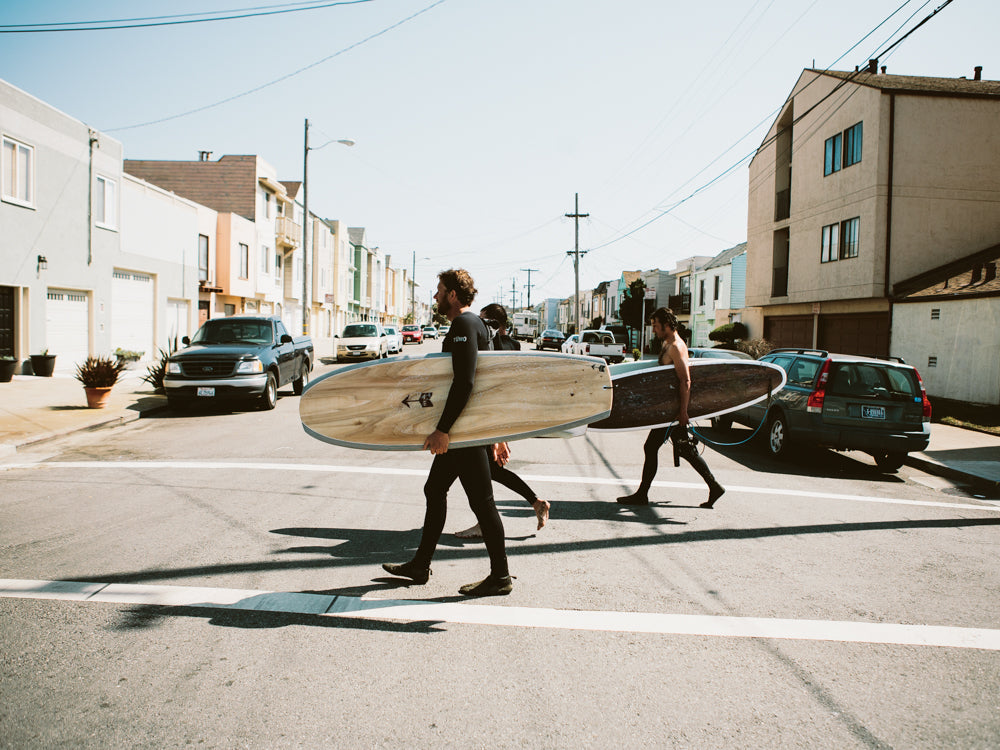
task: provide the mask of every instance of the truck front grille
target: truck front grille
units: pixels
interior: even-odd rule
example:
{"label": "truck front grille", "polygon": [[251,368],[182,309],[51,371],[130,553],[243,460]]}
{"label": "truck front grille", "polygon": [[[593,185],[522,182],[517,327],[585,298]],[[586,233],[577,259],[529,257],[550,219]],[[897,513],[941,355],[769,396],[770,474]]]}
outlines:
{"label": "truck front grille", "polygon": [[213,377],[228,377],[233,374],[236,366],[236,362],[229,360],[198,360],[194,361],[185,361],[181,363],[183,375],[186,377],[196,378]]}

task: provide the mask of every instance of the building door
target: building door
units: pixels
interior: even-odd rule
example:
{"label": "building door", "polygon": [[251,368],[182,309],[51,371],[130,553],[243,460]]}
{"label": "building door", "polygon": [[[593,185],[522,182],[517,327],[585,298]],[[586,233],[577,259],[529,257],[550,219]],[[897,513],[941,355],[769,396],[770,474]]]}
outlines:
{"label": "building door", "polygon": [[113,348],[142,353],[145,359],[153,358],[154,324],[154,313],[155,309],[153,276],[145,274],[116,269],[113,273],[111,293],[111,344]]}
{"label": "building door", "polygon": [[14,287],[0,286],[0,356],[14,356],[14,327],[15,323],[14,308]]}
{"label": "building door", "polygon": [[889,317],[887,312],[873,313],[844,314],[832,315],[821,315],[819,321],[818,344],[821,348],[838,353],[867,356],[884,357],[889,356],[889,342],[890,334]]}
{"label": "building door", "polygon": [[56,365],[58,369],[72,371],[76,364],[83,363],[89,355],[89,308],[87,292],[48,288],[47,292],[46,307],[46,337],[41,347],[33,344],[32,354],[47,349],[49,354],[57,355]]}
{"label": "building door", "polygon": [[765,318],[764,325],[764,338],[776,348],[811,348],[813,344],[813,315],[801,315],[799,316],[778,316]]}
{"label": "building door", "polygon": [[209,320],[209,311],[210,302],[205,300],[200,300],[198,304],[199,319],[198,322],[199,327]]}
{"label": "building door", "polygon": [[167,300],[167,350],[171,353],[175,351],[180,347],[183,337],[190,335],[189,326],[189,304],[187,300]]}

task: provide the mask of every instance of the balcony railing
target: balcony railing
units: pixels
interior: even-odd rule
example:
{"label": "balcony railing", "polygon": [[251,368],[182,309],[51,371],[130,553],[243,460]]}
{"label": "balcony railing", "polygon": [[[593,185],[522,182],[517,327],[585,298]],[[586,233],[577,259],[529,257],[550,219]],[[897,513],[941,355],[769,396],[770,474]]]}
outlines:
{"label": "balcony railing", "polygon": [[276,220],[276,239],[278,244],[294,248],[298,247],[301,243],[302,227],[286,216],[279,216]]}
{"label": "balcony railing", "polygon": [[680,314],[690,314],[691,310],[691,294],[681,294],[679,295],[670,295],[668,298],[668,305],[675,315]]}

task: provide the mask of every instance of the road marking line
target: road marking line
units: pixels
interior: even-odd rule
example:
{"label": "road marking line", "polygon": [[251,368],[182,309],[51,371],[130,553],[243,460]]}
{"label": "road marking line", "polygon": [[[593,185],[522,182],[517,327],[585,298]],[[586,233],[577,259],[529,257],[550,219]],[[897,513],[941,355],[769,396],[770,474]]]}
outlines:
{"label": "road marking line", "polygon": [[655,634],[825,641],[973,649],[1000,651],[1000,630],[944,626],[812,620],[601,611],[565,610],[467,603],[446,603],[415,600],[367,599],[347,596],[237,589],[35,580],[0,579],[0,597],[178,607],[189,607],[411,622],[466,624],[614,632],[630,632]]}
{"label": "road marking line", "polygon": [[[323,464],[247,463],[219,461],[103,461],[41,462],[0,464],[0,471],[20,469],[159,469],[198,470],[223,470],[295,471],[329,473],[341,473],[425,477],[428,469],[411,469],[388,467],[331,466]],[[1000,512],[1000,505],[985,503],[981,505],[914,500],[810,491],[744,486],[728,486],[726,492],[840,500],[859,502],[995,512]],[[618,486],[636,484],[637,480],[613,478],[521,474],[522,479],[529,482],[587,485],[605,485]],[[666,481],[653,481],[653,487],[684,489],[703,489],[704,484]]]}

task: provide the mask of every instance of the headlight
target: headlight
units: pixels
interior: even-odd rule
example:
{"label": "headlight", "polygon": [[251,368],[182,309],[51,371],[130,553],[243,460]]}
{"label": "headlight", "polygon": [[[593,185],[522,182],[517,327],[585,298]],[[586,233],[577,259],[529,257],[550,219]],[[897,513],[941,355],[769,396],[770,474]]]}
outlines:
{"label": "headlight", "polygon": [[262,363],[258,358],[245,361],[241,361],[237,368],[237,374],[254,374],[263,372],[263,367]]}
{"label": "headlight", "polygon": [[182,372],[180,363],[176,362],[167,362],[167,373],[172,374],[181,374]]}
{"label": "headlight", "polygon": [[377,351],[379,348],[379,344],[377,343],[370,343],[366,345],[366,351]]}

